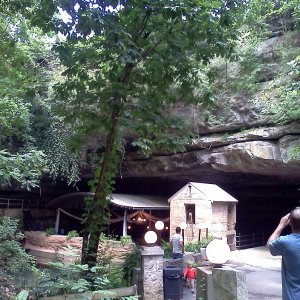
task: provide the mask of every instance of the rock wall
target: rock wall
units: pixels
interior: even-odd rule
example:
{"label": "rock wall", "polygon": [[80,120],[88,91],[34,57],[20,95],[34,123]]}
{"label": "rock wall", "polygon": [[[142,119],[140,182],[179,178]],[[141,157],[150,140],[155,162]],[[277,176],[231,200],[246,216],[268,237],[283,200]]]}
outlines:
{"label": "rock wall", "polygon": [[[237,175],[238,180],[242,180],[240,174],[248,174],[270,176],[275,176],[295,185],[300,179],[300,160],[294,158],[291,154],[295,147],[300,147],[300,120],[295,120],[287,125],[275,125],[272,115],[265,113],[265,106],[256,99],[264,95],[268,90],[268,97],[276,97],[268,85],[277,75],[286,72],[287,61],[292,59],[300,54],[300,32],[287,32],[278,36],[273,36],[259,45],[253,55],[259,63],[259,68],[256,72],[253,81],[258,90],[251,93],[245,89],[237,92],[226,90],[225,86],[241,74],[239,62],[227,63],[218,60],[216,63],[225,67],[219,67],[219,84],[217,94],[218,101],[214,107],[208,110],[202,104],[194,105],[185,105],[179,103],[171,109],[171,113],[187,121],[193,132],[197,137],[187,146],[185,152],[178,154],[162,152],[158,152],[150,159],[133,152],[128,153],[122,165],[122,177],[127,178],[157,177],[183,181],[200,180],[206,182],[213,182],[211,178],[216,179],[215,183],[226,182],[226,176]],[[284,85],[287,79],[283,76],[279,82],[274,83],[274,89],[280,84]]]}
{"label": "rock wall", "polygon": [[[79,261],[80,259],[82,244],[82,237],[74,237],[69,239],[67,236],[61,235],[48,235],[44,232],[40,231],[25,231],[26,238],[25,249],[36,258],[37,263],[43,265],[47,264],[50,261],[55,261],[72,262]],[[124,261],[124,257],[128,252],[132,251],[134,247],[133,243],[122,245],[121,242],[115,241],[105,241],[100,243],[98,251],[105,255],[109,255],[112,259],[112,263],[120,263]]]}

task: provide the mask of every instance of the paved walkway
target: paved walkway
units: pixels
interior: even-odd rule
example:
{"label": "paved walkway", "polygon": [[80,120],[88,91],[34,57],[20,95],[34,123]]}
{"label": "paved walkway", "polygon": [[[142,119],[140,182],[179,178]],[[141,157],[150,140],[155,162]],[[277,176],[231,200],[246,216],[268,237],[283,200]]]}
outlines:
{"label": "paved walkway", "polygon": [[238,250],[231,252],[231,257],[228,263],[237,269],[242,270],[246,273],[246,277],[249,299],[264,300],[264,299],[277,300],[282,300],[281,273],[281,256],[271,256],[267,247],[258,247],[244,250]]}
{"label": "paved walkway", "polygon": [[281,267],[281,256],[272,256],[269,252],[268,248],[264,246],[254,248],[242,250],[237,250],[230,252],[231,256],[229,261],[238,262],[249,265],[250,266],[267,269],[269,270],[280,271]]}
{"label": "paved walkway", "polygon": [[[256,247],[256,248],[232,251],[227,265],[231,266],[236,269],[242,270],[246,273],[246,277],[249,299],[262,300],[268,299],[273,300],[278,300],[282,299],[281,294],[281,257],[273,257],[268,251],[267,247]],[[183,300],[196,300],[196,295],[184,289]]]}

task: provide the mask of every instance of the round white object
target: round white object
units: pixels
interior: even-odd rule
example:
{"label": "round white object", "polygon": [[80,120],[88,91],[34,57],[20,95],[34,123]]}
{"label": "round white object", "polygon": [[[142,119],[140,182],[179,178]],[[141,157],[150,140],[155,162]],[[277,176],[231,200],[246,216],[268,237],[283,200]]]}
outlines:
{"label": "round white object", "polygon": [[158,230],[162,230],[164,227],[164,223],[161,221],[157,221],[155,224],[155,228]]}
{"label": "round white object", "polygon": [[230,249],[228,244],[224,241],[219,239],[215,239],[208,244],[206,250],[206,254],[207,258],[211,263],[216,264],[222,264],[226,263],[229,259],[230,255]]}
{"label": "round white object", "polygon": [[147,231],[144,237],[145,240],[147,244],[152,244],[156,242],[157,240],[157,234],[153,231]]}

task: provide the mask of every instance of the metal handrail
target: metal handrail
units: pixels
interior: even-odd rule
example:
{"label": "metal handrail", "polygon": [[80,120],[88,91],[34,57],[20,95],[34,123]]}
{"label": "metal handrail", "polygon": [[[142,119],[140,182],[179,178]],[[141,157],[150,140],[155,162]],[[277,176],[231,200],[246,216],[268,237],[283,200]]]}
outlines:
{"label": "metal handrail", "polygon": [[265,243],[265,236],[264,231],[260,232],[253,232],[249,234],[244,234],[238,233],[236,236],[236,248],[240,250],[241,249],[252,248],[260,246],[263,246]]}

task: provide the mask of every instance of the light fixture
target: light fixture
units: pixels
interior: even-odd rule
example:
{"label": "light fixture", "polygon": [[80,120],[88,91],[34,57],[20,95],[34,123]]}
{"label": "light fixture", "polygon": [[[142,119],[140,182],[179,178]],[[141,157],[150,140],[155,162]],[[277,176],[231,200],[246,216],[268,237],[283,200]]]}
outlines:
{"label": "light fixture", "polygon": [[164,227],[164,223],[161,221],[157,221],[155,224],[155,228],[158,230],[162,230]]}
{"label": "light fixture", "polygon": [[154,244],[157,240],[157,234],[153,231],[147,231],[144,237],[145,240],[147,244]]}
{"label": "light fixture", "polygon": [[206,255],[209,261],[214,264],[219,265],[217,264],[222,264],[226,263],[229,259],[230,255],[230,250],[229,246],[225,241],[217,239],[215,239],[208,244],[206,250]]}
{"label": "light fixture", "polygon": [[141,225],[139,224],[144,224],[147,220],[142,211],[138,211],[138,212],[135,217],[135,218],[132,219],[132,221],[136,224]]}

